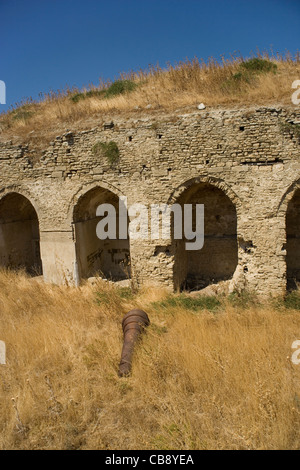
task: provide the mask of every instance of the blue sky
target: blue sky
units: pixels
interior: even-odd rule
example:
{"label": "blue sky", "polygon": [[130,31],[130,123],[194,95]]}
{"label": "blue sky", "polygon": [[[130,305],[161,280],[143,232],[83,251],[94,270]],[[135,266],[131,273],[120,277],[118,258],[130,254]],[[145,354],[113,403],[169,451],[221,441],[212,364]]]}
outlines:
{"label": "blue sky", "polygon": [[120,72],[147,68],[148,64],[158,64],[163,67],[194,56],[205,59],[211,56],[219,59],[221,55],[228,56],[238,50],[245,57],[258,48],[284,52],[288,50],[293,54],[300,49],[300,0],[132,0],[0,0],[0,79],[6,83],[6,105],[0,105],[0,112],[29,96],[37,99],[40,92],[61,89],[68,85],[81,87],[99,83],[99,77],[115,80]]}

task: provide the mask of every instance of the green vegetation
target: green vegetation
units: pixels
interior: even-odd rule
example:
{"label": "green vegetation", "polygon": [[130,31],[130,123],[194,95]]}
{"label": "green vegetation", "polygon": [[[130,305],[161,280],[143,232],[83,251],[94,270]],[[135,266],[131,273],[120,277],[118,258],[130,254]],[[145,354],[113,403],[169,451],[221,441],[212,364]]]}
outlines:
{"label": "green vegetation", "polygon": [[258,74],[276,73],[277,69],[277,65],[269,60],[256,57],[245,61],[241,62],[238,67],[238,72],[234,73],[229,79],[225,80],[221,86],[222,90],[228,93],[235,93],[243,90],[242,89],[244,84],[250,84],[254,82]]}
{"label": "green vegetation", "polygon": [[[182,308],[193,312],[197,312],[206,310],[215,313],[225,310],[229,306],[240,311],[252,310],[257,308],[262,309],[264,305],[263,301],[253,292],[234,292],[226,296],[206,296],[204,295],[192,296],[183,293],[179,295],[170,294],[168,297],[160,301],[152,302],[152,307],[156,309],[171,313],[173,308],[174,309]],[[300,310],[300,292],[296,290],[289,293],[283,298],[270,298],[270,304],[275,309],[279,311],[288,310]]]}
{"label": "green vegetation", "polygon": [[32,109],[29,104],[26,104],[12,111],[12,116],[13,120],[22,120],[27,121],[34,113],[32,110]]}
{"label": "green vegetation", "polygon": [[109,290],[101,290],[101,287],[95,294],[95,303],[98,305],[109,307],[113,306],[117,311],[122,309],[123,302],[129,301],[134,299],[134,295],[130,287],[120,287],[118,288],[113,288]]}
{"label": "green vegetation", "polygon": [[285,297],[284,302],[286,308],[296,310],[300,310],[300,296],[298,291],[292,291]]}
{"label": "green vegetation", "polygon": [[70,99],[75,103],[76,103],[81,100],[83,100],[90,97],[103,97],[105,94],[105,90],[101,90],[93,89],[86,92],[76,93],[76,94],[71,96]]}
{"label": "green vegetation", "polygon": [[119,157],[119,150],[117,144],[113,141],[111,141],[107,143],[101,142],[97,142],[92,148],[92,153],[95,155],[105,157],[108,161],[110,165],[112,165],[118,161]]}
{"label": "green vegetation", "polygon": [[240,68],[243,69],[248,72],[253,73],[267,73],[271,72],[276,73],[277,69],[277,65],[274,63],[268,60],[256,57],[245,61],[244,61],[240,64]]}
{"label": "green vegetation", "polygon": [[167,310],[172,307],[177,308],[179,307],[196,312],[196,311],[203,310],[216,311],[221,306],[221,302],[217,297],[200,295],[196,297],[192,297],[185,294],[181,294],[178,296],[170,295],[164,300],[157,302],[153,302],[152,305],[154,308]]}
{"label": "green vegetation", "polygon": [[289,133],[293,135],[297,138],[300,138],[300,124],[288,122],[281,122],[280,124],[280,128],[283,133]]}
{"label": "green vegetation", "polygon": [[238,292],[232,292],[232,293],[228,295],[227,299],[232,307],[242,310],[248,309],[250,308],[254,308],[257,306],[261,306],[261,303],[259,299],[255,293],[253,292],[251,292],[245,291],[240,293]]}
{"label": "green vegetation", "polygon": [[125,93],[129,93],[135,90],[138,85],[134,82],[130,80],[117,80],[111,84],[108,88],[100,90],[96,89],[92,89],[88,91],[84,92],[80,92],[73,95],[69,98],[75,103],[76,103],[87,98],[94,97],[107,98],[111,98]]}
{"label": "green vegetation", "polygon": [[294,290],[286,294],[285,298],[280,298],[274,299],[273,304],[273,308],[279,311],[290,310],[300,311],[300,294],[298,290]]}
{"label": "green vegetation", "polygon": [[137,87],[136,83],[130,80],[117,80],[108,88],[104,96],[106,98],[110,98],[122,94],[134,91]]}
{"label": "green vegetation", "polygon": [[129,287],[120,287],[117,289],[119,297],[122,299],[126,300],[130,300],[134,298],[134,294],[131,288]]}

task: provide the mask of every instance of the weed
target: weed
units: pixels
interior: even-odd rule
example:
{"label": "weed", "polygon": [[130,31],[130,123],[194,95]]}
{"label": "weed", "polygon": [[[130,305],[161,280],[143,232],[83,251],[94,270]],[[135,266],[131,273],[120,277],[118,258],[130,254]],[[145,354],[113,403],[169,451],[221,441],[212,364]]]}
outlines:
{"label": "weed", "polygon": [[113,141],[111,141],[107,143],[101,142],[97,142],[92,148],[92,152],[94,155],[101,156],[105,157],[108,161],[110,165],[112,165],[118,161],[119,157],[119,150],[117,144]]}
{"label": "weed", "polygon": [[288,133],[292,135],[297,138],[300,138],[300,124],[296,123],[289,122],[285,122],[281,121],[279,125],[282,132],[284,133]]}

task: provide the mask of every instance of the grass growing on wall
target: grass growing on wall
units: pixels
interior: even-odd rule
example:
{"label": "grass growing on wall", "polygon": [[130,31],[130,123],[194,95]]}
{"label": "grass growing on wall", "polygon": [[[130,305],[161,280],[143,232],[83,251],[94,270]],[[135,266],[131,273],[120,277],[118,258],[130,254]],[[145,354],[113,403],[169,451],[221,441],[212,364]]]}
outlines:
{"label": "grass growing on wall", "polygon": [[286,133],[291,135],[295,137],[300,139],[300,124],[283,121],[281,122],[280,123],[280,128],[283,133]]}
{"label": "grass growing on wall", "polygon": [[115,141],[111,141],[107,143],[103,142],[98,142],[92,146],[92,152],[94,155],[106,158],[109,164],[112,165],[118,161],[119,157],[119,150],[117,145]]}

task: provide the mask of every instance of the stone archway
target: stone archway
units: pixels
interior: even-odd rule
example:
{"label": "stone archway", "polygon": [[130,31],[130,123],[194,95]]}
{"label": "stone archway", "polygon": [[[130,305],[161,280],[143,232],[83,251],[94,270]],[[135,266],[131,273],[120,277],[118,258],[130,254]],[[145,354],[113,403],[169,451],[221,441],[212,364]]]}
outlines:
{"label": "stone archway", "polygon": [[[74,208],[73,215],[73,222],[75,230],[76,256],[79,280],[97,275],[115,281],[131,278],[130,277],[130,258],[129,239],[121,239],[118,237],[119,229],[119,197],[114,193],[108,189],[98,186],[89,190],[80,197]],[[116,209],[116,228],[117,238],[113,240],[111,239],[102,240],[97,237],[96,229],[97,225],[101,218],[96,216],[97,207],[102,204],[110,204]]]}
{"label": "stone archway", "polygon": [[16,192],[11,192],[2,197],[0,201],[0,266],[15,269],[25,268],[30,275],[42,275],[42,265],[40,253],[40,240],[38,216],[31,202],[24,196]]}
{"label": "stone archway", "polygon": [[203,288],[210,284],[225,280],[231,279],[236,269],[238,262],[237,217],[236,207],[224,190],[208,181],[201,181],[197,180],[191,181],[179,195],[175,202],[182,206],[182,213],[184,204],[192,204],[193,208],[198,204],[204,204],[204,245],[202,249],[197,251],[187,251],[185,248],[186,239],[172,241],[174,254],[175,258],[174,263],[174,282],[175,288],[180,289],[184,288],[190,290]]}

